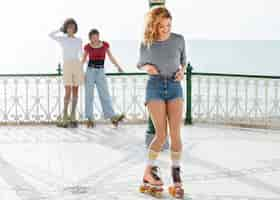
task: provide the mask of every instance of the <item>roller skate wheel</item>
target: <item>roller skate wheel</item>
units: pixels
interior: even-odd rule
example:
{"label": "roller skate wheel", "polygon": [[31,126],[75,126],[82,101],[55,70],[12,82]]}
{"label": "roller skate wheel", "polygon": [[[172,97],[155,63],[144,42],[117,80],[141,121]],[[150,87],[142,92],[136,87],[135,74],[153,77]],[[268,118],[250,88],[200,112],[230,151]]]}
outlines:
{"label": "roller skate wheel", "polygon": [[150,192],[151,196],[158,198],[161,198],[162,196],[162,192],[160,191],[152,191]]}
{"label": "roller skate wheel", "polygon": [[139,190],[141,193],[145,193],[149,190],[148,189],[147,187],[142,185],[143,186],[140,186]]}
{"label": "roller skate wheel", "polygon": [[59,122],[55,125],[57,125],[57,127],[62,128],[68,128],[69,123],[68,125],[68,123]]}
{"label": "roller skate wheel", "polygon": [[149,191],[151,195],[152,196],[158,198],[162,197],[163,188],[150,188],[150,191]]}
{"label": "roller skate wheel", "polygon": [[177,199],[183,199],[184,197],[184,192],[183,188],[171,186],[167,189],[169,190],[169,194],[173,197]]}
{"label": "roller skate wheel", "polygon": [[70,126],[72,128],[78,128],[78,124],[74,123],[71,123]]}
{"label": "roller skate wheel", "polygon": [[95,122],[87,122],[86,126],[88,127],[86,128],[93,128],[95,126],[94,123]]}
{"label": "roller skate wheel", "polygon": [[140,192],[143,193],[150,195],[156,198],[160,198],[162,197],[162,193],[163,189],[161,188],[155,188],[145,185],[141,185],[139,189]]}
{"label": "roller skate wheel", "polygon": [[174,197],[175,195],[175,191],[174,187],[170,186],[168,189],[170,195]]}

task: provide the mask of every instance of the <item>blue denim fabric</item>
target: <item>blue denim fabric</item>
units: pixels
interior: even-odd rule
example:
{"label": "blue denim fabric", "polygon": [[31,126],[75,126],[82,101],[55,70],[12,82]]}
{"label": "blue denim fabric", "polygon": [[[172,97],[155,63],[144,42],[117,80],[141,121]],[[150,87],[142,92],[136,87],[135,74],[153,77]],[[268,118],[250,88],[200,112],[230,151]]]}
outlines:
{"label": "blue denim fabric", "polygon": [[146,93],[145,104],[152,100],[157,100],[167,102],[178,98],[183,99],[183,90],[181,84],[181,82],[177,81],[172,78],[168,78],[162,77],[158,75],[150,75],[148,81],[147,80]]}
{"label": "blue denim fabric", "polygon": [[111,118],[115,116],[116,115],[113,109],[111,97],[108,88],[108,86],[105,73],[103,68],[90,68],[88,67],[86,72],[85,83],[85,117],[88,119],[93,119],[93,90],[96,85],[101,104],[103,112],[105,118]]}

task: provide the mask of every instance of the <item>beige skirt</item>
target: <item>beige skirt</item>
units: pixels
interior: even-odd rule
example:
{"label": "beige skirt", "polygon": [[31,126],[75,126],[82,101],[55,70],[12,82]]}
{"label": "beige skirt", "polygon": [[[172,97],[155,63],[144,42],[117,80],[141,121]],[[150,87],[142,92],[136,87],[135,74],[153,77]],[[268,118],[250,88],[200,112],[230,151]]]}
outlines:
{"label": "beige skirt", "polygon": [[63,65],[63,77],[64,85],[69,86],[79,86],[83,84],[84,80],[84,75],[82,63],[78,60],[76,61],[65,61]]}

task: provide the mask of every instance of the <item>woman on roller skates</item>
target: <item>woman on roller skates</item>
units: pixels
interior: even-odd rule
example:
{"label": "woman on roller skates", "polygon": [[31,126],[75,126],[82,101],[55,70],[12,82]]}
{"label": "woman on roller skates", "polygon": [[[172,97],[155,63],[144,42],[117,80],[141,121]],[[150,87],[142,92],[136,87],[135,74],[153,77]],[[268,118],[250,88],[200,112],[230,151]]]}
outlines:
{"label": "woman on roller skates", "polygon": [[[59,117],[57,126],[66,128],[70,126],[73,127],[77,127],[76,114],[76,108],[78,100],[78,90],[80,85],[82,85],[84,78],[83,68],[81,63],[82,47],[82,40],[74,35],[78,32],[78,25],[74,19],[70,18],[65,21],[63,25],[60,29],[49,34],[50,38],[51,38],[59,43],[62,49],[63,57],[63,79],[65,87],[64,105],[63,112],[62,116]],[[72,115],[68,116],[68,107],[71,97],[71,93],[72,95],[71,114]],[[60,32],[65,35],[56,35]]]}
{"label": "woman on roller skates", "polygon": [[89,38],[90,42],[84,47],[84,54],[82,59],[82,63],[85,63],[88,57],[88,64],[86,72],[85,81],[85,112],[87,120],[87,127],[94,127],[93,114],[93,90],[95,85],[96,85],[98,92],[103,112],[105,118],[109,118],[114,126],[117,126],[120,121],[125,117],[122,113],[121,115],[116,114],[112,106],[112,103],[104,70],[105,58],[107,53],[110,60],[117,68],[119,72],[124,72],[116,60],[111,53],[109,43],[104,41],[101,41],[99,36],[100,36],[98,29],[92,29],[89,33]]}
{"label": "woman on roller skates", "polygon": [[182,151],[182,146],[180,134],[180,130],[183,106],[183,93],[180,81],[183,80],[186,63],[185,42],[183,36],[171,32],[171,26],[172,18],[170,13],[165,7],[157,7],[150,10],[147,16],[144,34],[144,39],[141,45],[140,52],[140,57],[138,67],[147,71],[149,75],[146,88],[146,99],[145,103],[148,109],[155,127],[156,133],[154,138],[148,149],[147,162],[143,178],[143,183],[140,188],[141,192],[150,194],[157,197],[161,196],[163,189],[163,182],[159,173],[159,168],[155,163],[166,140],[167,134],[167,120],[170,134],[171,148],[170,154],[172,163],[171,170],[171,174],[173,183],[169,188],[170,195],[180,199],[184,198],[184,190],[180,175],[180,163]]}

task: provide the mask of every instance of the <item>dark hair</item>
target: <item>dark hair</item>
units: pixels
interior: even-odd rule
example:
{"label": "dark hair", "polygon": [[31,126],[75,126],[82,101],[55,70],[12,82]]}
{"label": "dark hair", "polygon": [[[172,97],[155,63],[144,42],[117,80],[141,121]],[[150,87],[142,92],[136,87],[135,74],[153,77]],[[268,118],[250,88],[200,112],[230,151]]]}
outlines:
{"label": "dark hair", "polygon": [[90,39],[92,35],[99,35],[99,31],[96,29],[91,29],[88,35],[89,39]]}
{"label": "dark hair", "polygon": [[74,33],[77,33],[78,29],[78,26],[76,22],[73,18],[69,18],[65,20],[62,27],[62,32],[66,34],[67,33],[67,29],[69,25],[73,24],[75,26],[75,30]]}

